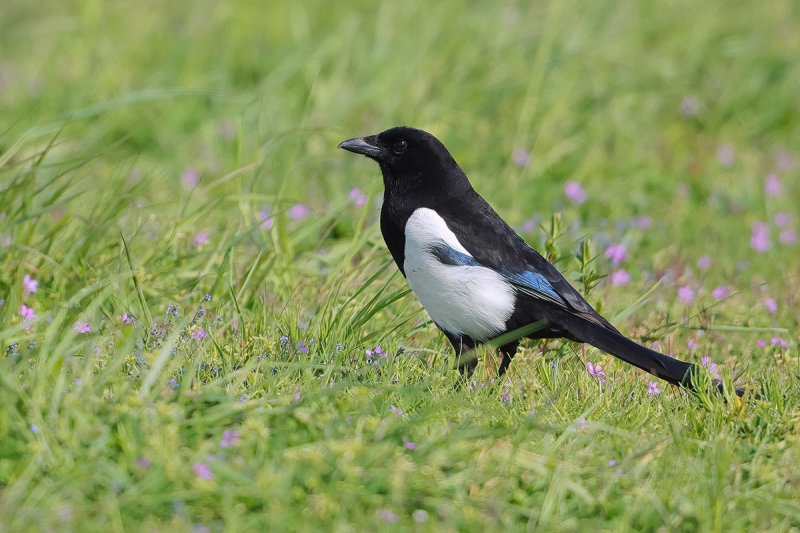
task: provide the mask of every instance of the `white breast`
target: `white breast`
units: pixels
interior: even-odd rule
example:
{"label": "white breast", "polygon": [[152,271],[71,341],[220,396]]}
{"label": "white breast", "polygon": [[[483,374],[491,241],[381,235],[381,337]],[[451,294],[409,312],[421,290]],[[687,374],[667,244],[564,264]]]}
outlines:
{"label": "white breast", "polygon": [[404,269],[408,283],[434,322],[451,334],[465,335],[479,341],[488,340],[505,330],[505,324],[513,312],[515,300],[513,288],[497,273],[490,269],[480,266],[445,265],[429,251],[431,245],[444,243],[460,253],[470,255],[444,221],[435,211],[427,208],[419,208],[413,212],[405,227],[405,248]]}

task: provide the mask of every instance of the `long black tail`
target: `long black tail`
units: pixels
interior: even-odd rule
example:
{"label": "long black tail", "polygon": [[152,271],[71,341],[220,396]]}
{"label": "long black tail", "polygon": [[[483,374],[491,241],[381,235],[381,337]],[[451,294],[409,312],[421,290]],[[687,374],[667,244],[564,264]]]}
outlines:
{"label": "long black tail", "polygon": [[[698,371],[698,366],[671,357],[643,346],[617,332],[578,317],[571,316],[562,321],[562,325],[575,339],[592,345],[620,359],[676,386],[683,386],[693,390],[692,374]],[[722,391],[722,383],[715,379],[714,384],[718,389]],[[744,395],[744,390],[736,388],[736,393],[740,396]]]}

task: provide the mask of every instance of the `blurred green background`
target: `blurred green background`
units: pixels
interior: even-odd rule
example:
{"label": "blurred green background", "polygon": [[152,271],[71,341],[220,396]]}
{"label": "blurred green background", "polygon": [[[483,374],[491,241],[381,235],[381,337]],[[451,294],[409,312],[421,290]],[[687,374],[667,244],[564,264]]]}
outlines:
{"label": "blurred green background", "polygon": [[[759,2],[456,2],[210,2],[3,1],[0,11],[0,336],[5,350],[0,369],[0,530],[375,530],[710,530],[799,528],[797,448],[800,192],[800,4],[790,0]],[[755,407],[707,395],[698,403],[672,388],[649,398],[647,378],[598,352],[558,343],[526,345],[502,385],[482,368],[483,386],[455,389],[449,349],[391,265],[376,224],[383,186],[374,164],[336,150],[339,141],[397,125],[419,126],[442,139],[488,202],[571,279],[626,272],[632,281],[608,277],[586,296],[633,337],[695,362],[710,356],[727,380],[767,388],[767,397]],[[586,373],[585,360],[604,363],[610,384],[602,388]],[[564,194],[569,180],[581,184],[588,198],[579,206]],[[603,252],[623,243],[628,258],[615,265]],[[586,238],[592,242],[592,262],[575,257]],[[237,431],[236,446],[219,446],[224,431]],[[25,291],[24,275],[39,282],[37,292]],[[379,343],[389,358],[364,355]],[[22,305],[37,315],[26,322]],[[711,296],[723,286],[729,298]]]}

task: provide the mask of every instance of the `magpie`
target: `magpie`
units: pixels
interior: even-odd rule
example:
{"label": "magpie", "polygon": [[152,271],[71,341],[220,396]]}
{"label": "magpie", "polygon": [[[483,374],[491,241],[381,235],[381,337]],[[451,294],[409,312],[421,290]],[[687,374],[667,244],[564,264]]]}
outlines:
{"label": "magpie", "polygon": [[[591,345],[674,385],[692,388],[691,376],[697,369],[696,365],[678,360],[641,345],[623,335],[591,306],[557,269],[516,233],[473,188],[465,174],[442,143],[430,133],[409,127],[395,127],[378,134],[344,141],[337,147],[372,158],[380,165],[385,191],[380,218],[380,228],[386,244],[398,268],[433,321],[450,341],[459,357],[481,344],[533,323],[539,325],[527,338],[562,338]],[[520,343],[518,339],[506,342],[498,348],[502,357],[498,372],[503,375]],[[461,372],[472,373],[478,361],[473,357],[458,365]]]}

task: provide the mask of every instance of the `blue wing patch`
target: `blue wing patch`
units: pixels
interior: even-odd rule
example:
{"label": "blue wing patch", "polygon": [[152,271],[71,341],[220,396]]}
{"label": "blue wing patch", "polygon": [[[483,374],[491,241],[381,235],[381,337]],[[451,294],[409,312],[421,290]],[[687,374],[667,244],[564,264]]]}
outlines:
{"label": "blue wing patch", "polygon": [[524,287],[529,288],[535,291],[547,294],[558,299],[562,299],[542,274],[529,271],[526,271],[521,273],[507,273],[503,275],[515,284]]}
{"label": "blue wing patch", "polygon": [[443,243],[440,243],[435,245],[431,246],[431,251],[436,258],[442,263],[447,265],[464,266],[481,266],[472,256],[465,254],[454,249],[448,245]]}
{"label": "blue wing patch", "polygon": [[[530,297],[550,302],[562,307],[567,307],[567,302],[555,290],[547,279],[541,273],[529,271],[519,272],[512,272],[505,269],[497,272],[515,287],[517,291]],[[478,266],[489,268],[476,261],[474,257],[456,250],[444,243],[438,243],[430,247],[431,252],[442,264],[458,266]]]}

